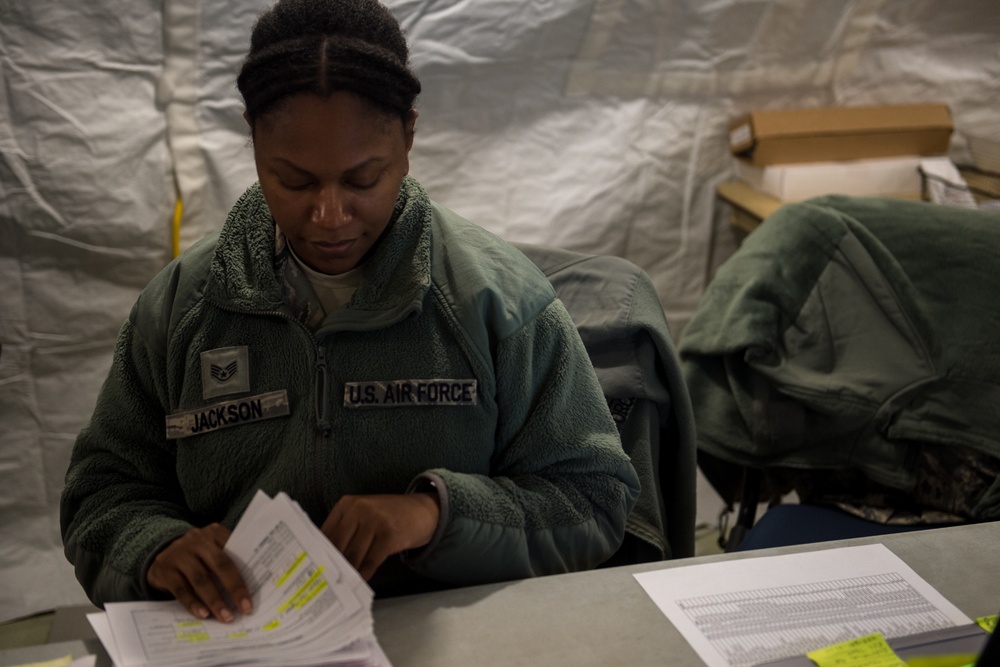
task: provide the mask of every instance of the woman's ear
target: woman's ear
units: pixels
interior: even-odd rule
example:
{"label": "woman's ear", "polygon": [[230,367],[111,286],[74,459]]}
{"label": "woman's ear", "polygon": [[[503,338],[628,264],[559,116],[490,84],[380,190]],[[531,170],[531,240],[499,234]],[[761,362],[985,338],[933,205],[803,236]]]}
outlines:
{"label": "woman's ear", "polygon": [[412,147],[415,129],[415,124],[419,114],[416,109],[411,109],[408,113],[404,125],[404,135],[406,150],[408,153]]}

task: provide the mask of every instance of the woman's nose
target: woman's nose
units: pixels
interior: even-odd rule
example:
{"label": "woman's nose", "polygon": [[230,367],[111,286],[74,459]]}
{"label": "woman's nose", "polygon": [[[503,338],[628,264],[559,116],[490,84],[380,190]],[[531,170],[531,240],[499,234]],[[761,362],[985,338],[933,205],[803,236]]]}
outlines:
{"label": "woman's nose", "polygon": [[312,222],[320,226],[333,228],[345,225],[350,219],[349,207],[345,197],[337,188],[331,186],[322,188],[318,193],[312,212]]}

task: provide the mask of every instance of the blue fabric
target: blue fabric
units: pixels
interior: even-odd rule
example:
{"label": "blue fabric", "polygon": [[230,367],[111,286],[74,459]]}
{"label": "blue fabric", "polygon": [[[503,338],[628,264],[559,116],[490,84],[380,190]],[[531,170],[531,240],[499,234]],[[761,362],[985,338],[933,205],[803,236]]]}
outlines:
{"label": "blue fabric", "polygon": [[742,551],[869,536],[907,532],[938,527],[926,525],[886,525],[865,520],[836,509],[812,505],[788,504],[769,508],[748,533],[736,550]]}

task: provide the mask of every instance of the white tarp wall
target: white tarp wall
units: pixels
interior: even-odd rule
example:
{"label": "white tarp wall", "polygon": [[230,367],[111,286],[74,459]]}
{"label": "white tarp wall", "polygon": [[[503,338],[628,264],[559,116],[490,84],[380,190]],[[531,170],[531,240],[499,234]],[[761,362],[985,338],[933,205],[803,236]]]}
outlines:
{"label": "white tarp wall", "polygon": [[[962,130],[997,118],[1000,95],[1000,4],[993,0],[393,0],[388,2],[409,34],[413,65],[424,84],[411,171],[437,200],[507,239],[624,256],[645,268],[656,284],[676,336],[692,313],[714,267],[733,250],[727,210],[714,199],[715,185],[731,176],[725,129],[731,117],[753,108],[943,101],[951,105],[957,127],[952,156],[966,162]],[[233,200],[254,178],[252,159],[233,79],[248,41],[249,26],[267,0],[2,0],[0,12],[0,620],[85,600],[61,551],[57,505],[69,452],[107,370],[114,338],[138,291],[171,256],[175,188],[179,186],[185,206],[180,247],[219,226]]]}

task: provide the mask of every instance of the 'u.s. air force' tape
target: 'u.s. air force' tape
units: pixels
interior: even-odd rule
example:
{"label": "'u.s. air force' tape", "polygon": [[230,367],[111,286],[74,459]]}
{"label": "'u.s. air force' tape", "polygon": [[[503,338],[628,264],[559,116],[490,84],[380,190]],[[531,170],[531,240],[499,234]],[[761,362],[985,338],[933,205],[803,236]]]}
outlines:
{"label": "'u.s. air force' tape", "polygon": [[343,404],[345,408],[375,408],[421,406],[475,406],[477,402],[477,381],[473,379],[407,379],[402,380],[355,382],[345,383]]}
{"label": "'u.s. air force' tape", "polygon": [[166,439],[176,439],[213,431],[244,423],[252,422],[290,414],[287,390],[280,390],[217,403],[199,408],[171,414],[166,417]]}

